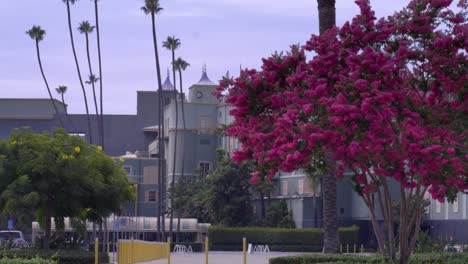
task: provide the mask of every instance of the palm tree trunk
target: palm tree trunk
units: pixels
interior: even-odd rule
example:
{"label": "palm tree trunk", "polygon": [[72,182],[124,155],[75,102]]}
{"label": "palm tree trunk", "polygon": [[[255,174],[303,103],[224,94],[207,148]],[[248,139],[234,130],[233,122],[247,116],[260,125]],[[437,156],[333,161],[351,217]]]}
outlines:
{"label": "palm tree trunk", "polygon": [[48,250],[50,247],[51,227],[52,209],[51,203],[47,203],[45,210],[45,231],[44,240],[43,249]]}
{"label": "palm tree trunk", "polygon": [[[182,119],[184,132],[185,134],[186,126],[185,118],[184,103],[185,97],[183,93],[182,84],[182,72],[180,68],[179,69],[179,79],[180,83],[179,87],[180,93],[182,99],[181,101]],[[183,185],[182,184],[181,188],[183,192],[185,185],[184,173],[185,157],[185,152],[183,152],[182,158],[181,173],[181,177]],[[180,242],[180,234],[181,216],[181,212],[179,207],[178,209],[177,230],[177,242]],[[184,144],[182,141],[182,145]]]}
{"label": "palm tree trunk", "polygon": [[173,237],[173,214],[174,210],[173,210],[175,187],[175,180],[177,151],[178,117],[178,112],[177,91],[176,87],[175,66],[175,52],[173,47],[172,52],[172,62],[173,78],[174,88],[175,110],[175,133],[173,159],[173,163],[171,185],[171,193],[170,204],[171,208],[170,213],[170,225],[169,227],[170,231],[169,235],[172,241]]}
{"label": "palm tree trunk", "polygon": [[88,105],[86,93],[81,75],[80,69],[76,53],[76,51],[74,43],[72,26],[71,19],[70,3],[71,2],[67,1],[67,5],[68,23],[71,42],[72,48],[73,53],[77,70],[78,75],[84,98],[86,112],[88,125],[89,140],[90,142],[88,143],[93,143],[92,136],[92,132]]}
{"label": "palm tree trunk", "polygon": [[60,125],[63,129],[64,127],[63,122],[60,116],[59,112],[52,95],[48,82],[44,73],[40,56],[39,42],[40,41],[36,39],[36,49],[38,61],[41,73],[47,89],[50,99],[54,108],[56,114],[60,123]]}
{"label": "palm tree trunk", "polygon": [[[90,80],[92,87],[94,101],[96,116],[97,126],[99,129],[100,125],[100,121],[99,123],[100,118],[99,113],[97,102],[97,100],[95,88],[95,84],[94,80],[91,80],[90,78]],[[89,42],[89,37],[88,33],[85,33],[86,43],[87,57],[90,76],[94,76],[92,69],[91,61],[90,57]]]}
{"label": "palm tree trunk", "polygon": [[[335,176],[335,167],[334,162],[328,154],[324,161],[327,162],[327,175],[322,176],[322,190],[323,212],[324,243],[323,248],[323,253],[337,253],[338,251],[339,242],[337,222],[338,222],[337,217],[336,196],[337,190],[337,180]],[[335,0],[317,0],[318,4],[319,23],[320,34],[333,27],[336,23],[336,19]]]}
{"label": "palm tree trunk", "polygon": [[71,119],[69,114],[68,113],[67,106],[65,102],[64,95],[63,91],[61,94],[62,102],[64,106],[65,110],[65,114],[73,130],[76,131],[76,129]]}
{"label": "palm tree trunk", "polygon": [[103,91],[102,78],[103,80],[102,71],[101,51],[100,44],[100,36],[99,23],[98,4],[98,0],[94,0],[95,8],[95,17],[97,38],[98,56],[99,72],[100,94],[100,126],[99,131],[100,129],[101,145],[104,150],[104,132],[103,111]]}
{"label": "palm tree trunk", "polygon": [[158,99],[159,121],[158,135],[159,147],[159,153],[158,157],[159,163],[159,175],[158,210],[157,228],[160,233],[160,237],[161,241],[165,241],[165,232],[164,209],[163,202],[164,196],[163,192],[165,191],[164,184],[165,179],[164,175],[165,171],[164,158],[164,115],[163,111],[164,109],[162,97],[162,86],[160,68],[158,51],[157,42],[156,27],[155,22],[155,15],[154,11],[151,12],[152,24],[153,42],[155,55],[157,75],[158,87]]}

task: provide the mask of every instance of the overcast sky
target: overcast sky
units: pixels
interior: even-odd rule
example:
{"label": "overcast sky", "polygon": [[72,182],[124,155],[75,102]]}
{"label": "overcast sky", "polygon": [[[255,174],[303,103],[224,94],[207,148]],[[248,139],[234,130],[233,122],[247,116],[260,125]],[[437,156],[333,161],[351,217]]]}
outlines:
{"label": "overcast sky", "polygon": [[[174,35],[181,40],[182,45],[175,55],[180,56],[192,64],[184,74],[184,90],[200,79],[203,64],[206,63],[208,74],[212,81],[217,81],[228,71],[233,75],[238,75],[240,65],[250,68],[258,68],[261,64],[261,58],[268,56],[275,51],[287,50],[289,45],[299,43],[304,44],[311,34],[318,34],[317,4],[315,0],[160,0],[161,5],[164,9],[157,19],[157,29],[159,45],[167,36]],[[69,89],[66,98],[71,113],[84,113],[83,99],[76,71],[68,33],[66,6],[61,0],[17,0],[13,1],[1,0],[0,11],[0,96],[4,98],[48,98],[47,92],[41,77],[37,62],[34,43],[24,32],[34,25],[39,25],[46,30],[45,40],[41,42],[41,56],[46,75],[52,88],[67,84]],[[140,8],[143,4],[143,0],[100,0],[100,11],[101,43],[103,59],[104,108],[106,114],[136,114],[136,90],[157,90],[153,52],[150,17],[144,15]],[[84,37],[75,30],[81,21],[88,20],[94,25],[94,6],[92,0],[80,0],[72,8],[72,20],[77,51],[83,76],[88,76]],[[337,0],[337,22],[340,26],[359,12],[353,0]],[[389,15],[405,6],[408,1],[400,0],[387,1],[371,0],[378,17]],[[163,82],[170,63],[170,51],[160,48]],[[96,42],[94,33],[91,37],[94,71],[97,72]]]}

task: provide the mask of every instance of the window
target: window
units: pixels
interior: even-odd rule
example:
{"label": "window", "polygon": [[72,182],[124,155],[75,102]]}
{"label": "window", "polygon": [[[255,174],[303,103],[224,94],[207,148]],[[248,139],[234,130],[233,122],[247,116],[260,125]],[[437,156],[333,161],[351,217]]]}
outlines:
{"label": "window", "polygon": [[458,213],[459,211],[459,207],[458,196],[457,199],[453,202],[452,207],[453,205],[453,211],[454,213]]}
{"label": "window", "polygon": [[151,190],[147,192],[147,201],[150,202],[156,202],[157,192],[158,191],[152,190]]}
{"label": "window", "polygon": [[132,166],[128,165],[123,165],[122,168],[127,174],[128,175],[133,175],[132,172]]}
{"label": "window", "polygon": [[201,116],[203,117],[200,117],[200,133],[204,134],[208,133],[209,127],[209,118],[205,116]]}
{"label": "window", "polygon": [[298,181],[298,194],[303,194],[304,192],[304,181],[305,180],[301,179],[299,180]]}
{"label": "window", "polygon": [[208,175],[210,168],[210,163],[208,162],[201,162],[199,163],[200,171],[200,176],[205,177]]}
{"label": "window", "polygon": [[435,203],[436,210],[435,208],[436,212],[437,213],[441,213],[441,204],[437,199],[436,201],[436,205]]}
{"label": "window", "polygon": [[286,180],[284,181],[282,181],[281,186],[281,195],[283,196],[287,196],[288,194],[288,181]]}

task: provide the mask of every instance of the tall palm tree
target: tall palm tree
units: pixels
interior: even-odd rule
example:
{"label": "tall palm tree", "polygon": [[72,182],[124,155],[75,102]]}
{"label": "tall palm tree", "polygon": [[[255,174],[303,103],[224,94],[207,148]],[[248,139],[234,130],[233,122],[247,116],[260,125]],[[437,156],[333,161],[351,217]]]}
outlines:
{"label": "tall palm tree", "polygon": [[[91,26],[91,24],[87,21],[83,21],[78,28],[78,30],[80,33],[85,35],[86,43],[87,58],[89,70],[89,80],[85,82],[90,85],[91,83],[93,95],[96,114],[97,127],[99,128],[100,126],[99,118],[100,120],[99,112],[97,104],[97,99],[96,94],[95,83],[101,78],[96,78],[96,77],[93,72],[91,62],[89,44],[89,34],[91,34],[94,30],[95,26]],[[102,144],[103,143],[98,141],[100,140],[97,141]]]}
{"label": "tall palm tree", "polygon": [[[190,64],[186,62],[186,61],[179,57],[177,60],[173,61],[173,68],[177,69],[179,73],[179,88],[181,99],[182,120],[183,126],[183,130],[185,133],[186,129],[186,123],[185,119],[184,102],[185,98],[184,97],[182,85],[183,84],[182,79],[182,71],[185,71],[188,66],[190,66]],[[178,210],[177,217],[178,217],[177,222],[177,229],[176,234],[177,236],[176,241],[179,242],[180,240],[180,230],[181,218],[181,214],[180,210]],[[184,178],[185,151],[182,155],[181,175],[182,183],[185,181]],[[182,191],[184,188],[184,186],[182,186]],[[184,144],[182,141],[182,145]],[[171,200],[171,204],[172,206],[172,202]],[[184,139],[184,137],[181,138]]]}
{"label": "tall palm tree", "polygon": [[[96,31],[97,37],[98,59],[99,75],[100,95],[100,140],[102,148],[104,149],[104,132],[103,111],[103,89],[102,78],[103,80],[102,73],[102,66],[101,53],[100,38],[99,17],[98,0],[92,0],[94,1],[95,13],[95,17]],[[104,227],[107,229],[107,222]]]}
{"label": "tall palm tree", "polygon": [[[322,179],[322,190],[323,212],[323,222],[324,236],[323,253],[337,253],[339,244],[337,212],[336,200],[337,188],[337,180],[335,176],[335,165],[329,153],[325,157],[325,162],[327,165],[327,172]],[[320,34],[335,26],[336,20],[335,0],[317,0],[318,4],[319,26]]]}
{"label": "tall palm tree", "polygon": [[176,115],[175,120],[175,138],[174,142],[173,163],[172,174],[171,185],[171,189],[170,208],[171,206],[170,214],[170,218],[169,235],[172,240],[173,236],[173,211],[174,213],[173,206],[174,202],[175,180],[176,161],[177,145],[178,123],[178,104],[176,84],[176,80],[175,71],[176,71],[175,64],[175,50],[179,48],[181,44],[179,39],[174,36],[168,36],[166,41],[163,42],[163,47],[171,51],[172,55],[172,61],[173,81],[174,85],[175,115]]}
{"label": "tall palm tree", "polygon": [[158,154],[159,163],[158,167],[159,171],[158,213],[157,224],[158,233],[160,233],[160,239],[164,242],[165,238],[164,201],[165,185],[165,165],[162,163],[165,162],[164,157],[164,118],[162,94],[162,86],[161,75],[158,50],[156,28],[156,23],[155,19],[156,15],[160,13],[163,9],[160,5],[158,0],[144,0],[144,6],[140,9],[147,15],[151,15],[152,27],[153,42],[155,57],[155,62],[157,75],[158,89],[158,98],[159,124],[158,128],[159,156]]}
{"label": "tall palm tree", "polygon": [[68,21],[69,31],[72,49],[76,66],[78,76],[82,90],[84,98],[86,113],[88,126],[89,142],[89,143],[93,143],[92,137],[92,133],[91,124],[87,99],[86,92],[81,74],[81,73],[78,61],[74,42],[72,26],[71,19],[71,15],[70,4],[73,4],[79,0],[62,0],[66,5],[67,9]]}
{"label": "tall palm tree", "polygon": [[[40,26],[34,26],[29,30],[25,33],[29,35],[31,39],[35,40],[36,45],[36,49],[38,61],[41,73],[48,92],[51,101],[54,108],[56,114],[59,120],[61,127],[64,127],[63,122],[60,116],[59,112],[52,95],[48,82],[44,73],[40,55],[39,42],[43,40],[46,33]],[[48,230],[47,227],[46,230]]]}
{"label": "tall palm tree", "polygon": [[70,124],[74,131],[75,130],[76,130],[74,125],[68,113],[67,106],[65,102],[64,96],[68,89],[67,86],[61,85],[57,88],[56,87],[56,91],[61,97],[62,103],[64,106],[65,110],[65,114]]}

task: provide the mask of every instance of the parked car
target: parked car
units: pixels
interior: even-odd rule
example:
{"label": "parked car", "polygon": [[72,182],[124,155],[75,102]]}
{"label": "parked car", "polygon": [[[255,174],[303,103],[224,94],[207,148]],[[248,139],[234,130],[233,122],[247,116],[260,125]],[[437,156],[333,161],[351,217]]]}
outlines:
{"label": "parked car", "polygon": [[20,248],[29,247],[29,243],[24,239],[24,236],[22,232],[18,230],[0,230],[0,246],[4,247],[13,248]]}

